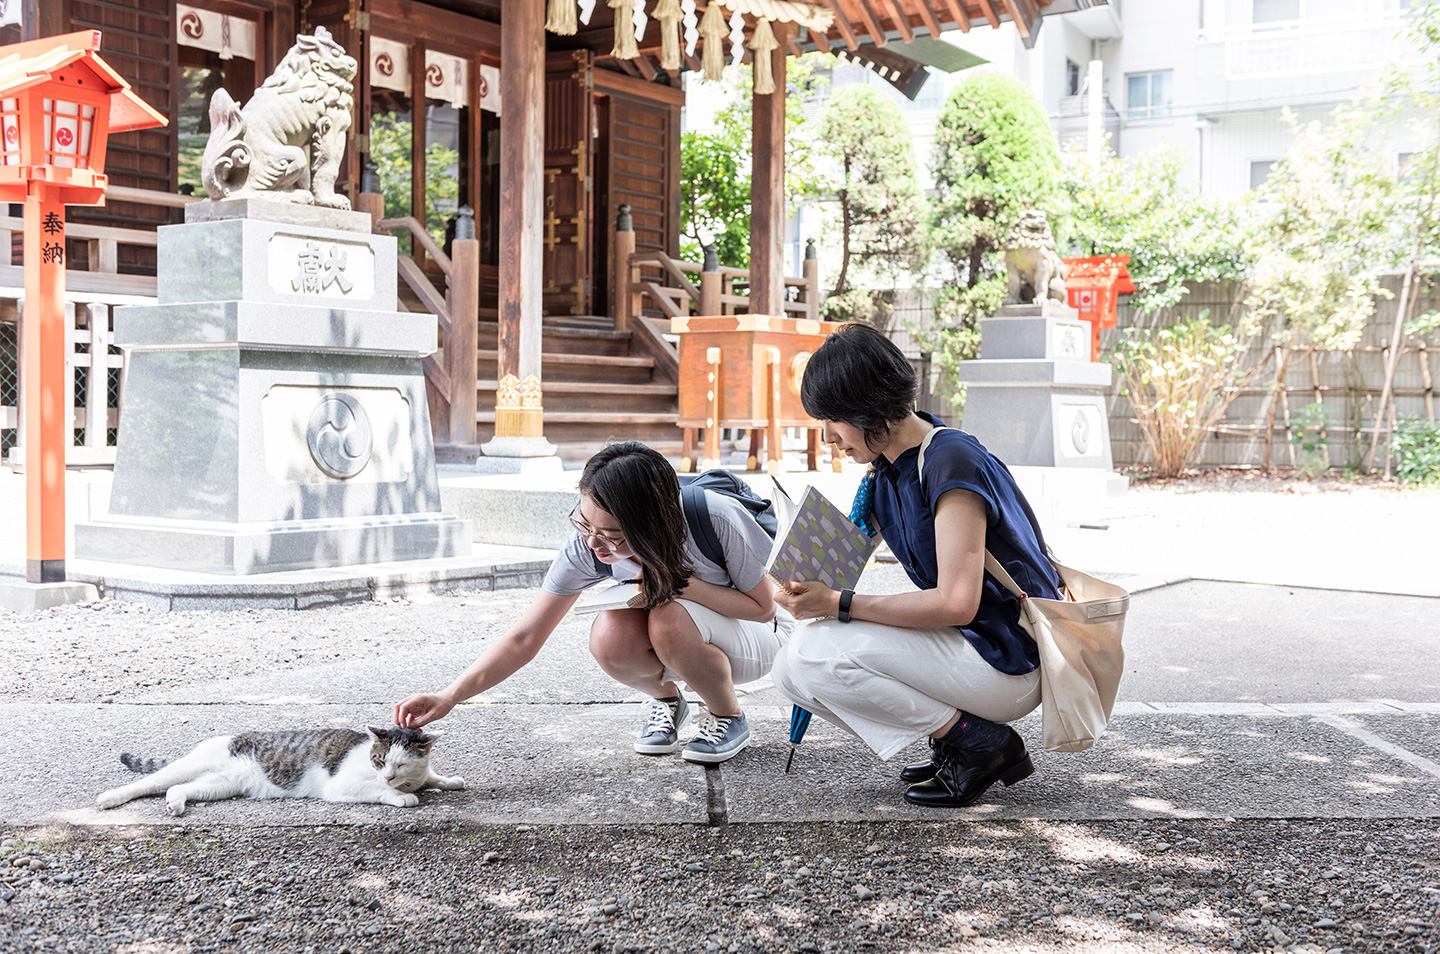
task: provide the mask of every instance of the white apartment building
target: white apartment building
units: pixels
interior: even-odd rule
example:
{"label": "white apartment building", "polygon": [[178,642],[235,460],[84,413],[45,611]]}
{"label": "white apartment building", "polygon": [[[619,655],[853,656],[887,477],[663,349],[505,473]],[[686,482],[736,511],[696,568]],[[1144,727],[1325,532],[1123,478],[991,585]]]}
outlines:
{"label": "white apartment building", "polygon": [[[1189,157],[1184,179],[1210,195],[1235,195],[1259,185],[1288,146],[1292,135],[1281,114],[1287,106],[1300,120],[1324,119],[1333,108],[1369,88],[1393,65],[1417,56],[1401,35],[1405,13],[1424,0],[1083,0],[1084,9],[1045,18],[1030,50],[1012,26],[943,34],[943,40],[983,59],[984,64],[950,74],[935,69],[913,100],[908,100],[872,70],[842,61],[831,72],[829,92],[859,82],[887,91],[903,111],[913,135],[922,184],[930,186],[929,160],[938,113],[948,93],[975,70],[995,70],[1027,84],[1064,143],[1084,149],[1089,131],[1089,79],[1092,60],[1100,62],[1104,133],[1119,156],[1133,156],[1163,143],[1178,148]],[[689,87],[685,126],[706,129],[725,94],[720,84],[695,83]],[[798,275],[804,238],[819,238],[822,208],[804,208],[790,227],[791,270]],[[1407,154],[1423,146],[1422,134],[1403,125],[1390,129],[1386,146],[1402,167]],[[904,55],[906,46],[893,38],[886,47]],[[811,105],[817,117],[824,101]]]}
{"label": "white apartment building", "polygon": [[[1391,66],[1416,55],[1401,33],[1405,11],[1419,0],[1112,0],[1085,10],[1046,20],[1026,73],[1012,73],[1027,82],[1051,118],[1062,141],[1085,140],[1088,120],[1086,86],[1090,60],[1102,63],[1106,128],[1119,155],[1130,156],[1162,143],[1180,147],[1190,158],[1185,176],[1206,193],[1231,195],[1260,185],[1292,138],[1281,111],[1288,106],[1301,120],[1319,119],[1374,84]],[[1419,145],[1410,130],[1397,127],[1389,140],[1398,161]]]}

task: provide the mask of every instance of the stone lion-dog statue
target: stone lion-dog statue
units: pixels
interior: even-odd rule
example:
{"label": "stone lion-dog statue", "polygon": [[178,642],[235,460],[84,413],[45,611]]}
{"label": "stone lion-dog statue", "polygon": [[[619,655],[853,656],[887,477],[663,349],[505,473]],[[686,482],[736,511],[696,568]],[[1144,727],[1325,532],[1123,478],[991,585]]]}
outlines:
{"label": "stone lion-dog statue", "polygon": [[264,197],[331,208],[350,209],[350,199],[334,191],[335,182],[351,120],[356,60],[345,52],[324,27],[317,27],[313,36],[300,35],[284,59],[242,110],[223,88],[214,91],[209,108],[211,131],[202,161],[202,182],[211,199]]}
{"label": "stone lion-dog statue", "polygon": [[1051,299],[1066,303],[1067,297],[1064,281],[1066,269],[1057,252],[1046,214],[1038,209],[1029,209],[1020,213],[1016,226],[1011,233],[1005,254],[1008,282],[1008,302],[1028,304]]}

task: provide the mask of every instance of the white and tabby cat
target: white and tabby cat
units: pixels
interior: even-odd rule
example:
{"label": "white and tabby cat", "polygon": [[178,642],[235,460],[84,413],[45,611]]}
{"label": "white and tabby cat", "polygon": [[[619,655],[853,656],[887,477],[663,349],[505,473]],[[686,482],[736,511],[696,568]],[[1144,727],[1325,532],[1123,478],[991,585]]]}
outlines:
{"label": "white and tabby cat", "polygon": [[358,802],[410,807],[418,805],[417,791],[425,788],[464,789],[464,778],[438,776],[430,770],[430,751],[439,733],[423,733],[414,729],[368,727],[368,734],[346,729],[252,732],[206,739],[179,760],[143,759],[124,752],[120,759],[128,769],[146,775],[141,780],[98,795],[100,808],[112,808],[139,797],[164,793],[170,814],[180,816],[189,802],[211,801],[241,796],[253,798],[311,797],[333,802]]}

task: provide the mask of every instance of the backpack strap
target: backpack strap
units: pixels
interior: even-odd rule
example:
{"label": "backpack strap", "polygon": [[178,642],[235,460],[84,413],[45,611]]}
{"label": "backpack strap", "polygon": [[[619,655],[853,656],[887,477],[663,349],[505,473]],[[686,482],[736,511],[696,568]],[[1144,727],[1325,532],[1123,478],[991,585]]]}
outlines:
{"label": "backpack strap", "polygon": [[681,492],[681,501],[685,519],[700,551],[710,561],[722,567],[726,566],[723,550],[714,529],[703,488],[695,486],[684,486]]}

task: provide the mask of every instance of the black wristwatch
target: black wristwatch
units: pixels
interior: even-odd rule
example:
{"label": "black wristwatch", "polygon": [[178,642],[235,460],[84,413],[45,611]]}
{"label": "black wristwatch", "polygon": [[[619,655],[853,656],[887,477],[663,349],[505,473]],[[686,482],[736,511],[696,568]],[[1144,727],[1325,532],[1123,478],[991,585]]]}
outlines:
{"label": "black wristwatch", "polygon": [[849,589],[841,589],[838,606],[838,620],[843,623],[847,623],[851,621],[850,609],[852,601],[855,595],[853,590]]}

